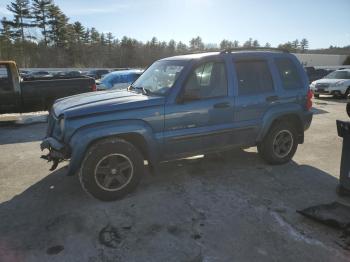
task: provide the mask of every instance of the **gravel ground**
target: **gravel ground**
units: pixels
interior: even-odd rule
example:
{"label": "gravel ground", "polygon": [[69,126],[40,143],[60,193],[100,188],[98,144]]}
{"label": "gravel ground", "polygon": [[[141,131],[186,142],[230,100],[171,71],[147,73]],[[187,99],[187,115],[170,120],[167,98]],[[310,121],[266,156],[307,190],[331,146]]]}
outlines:
{"label": "gravel ground", "polygon": [[315,101],[315,114],[313,123],[305,138],[305,144],[300,145],[293,162],[282,166],[268,166],[260,159],[255,148],[236,150],[195,159],[180,160],[163,164],[158,175],[146,174],[136,191],[119,201],[108,203],[100,202],[86,195],[81,188],[77,177],[66,177],[64,164],[52,173],[48,171],[50,166],[40,159],[39,144],[45,133],[45,112],[33,114],[0,116],[0,261],[186,261],[190,262],[209,261],[350,261],[350,252],[346,250],[346,243],[340,238],[341,232],[309,220],[299,215],[296,210],[336,200],[350,204],[348,199],[338,199],[335,193],[338,179],[342,140],[336,134],[335,119],[348,119],[345,112],[345,102],[340,100],[321,99]]}

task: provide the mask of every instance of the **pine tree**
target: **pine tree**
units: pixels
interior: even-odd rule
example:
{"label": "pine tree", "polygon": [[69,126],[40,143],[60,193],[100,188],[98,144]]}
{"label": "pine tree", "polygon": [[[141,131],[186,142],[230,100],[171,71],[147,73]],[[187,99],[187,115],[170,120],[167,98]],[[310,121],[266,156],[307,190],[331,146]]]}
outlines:
{"label": "pine tree", "polygon": [[53,4],[52,0],[33,0],[32,7],[32,13],[35,19],[35,25],[41,29],[42,30],[41,32],[44,38],[44,42],[47,47],[49,40],[48,32],[48,29],[50,25],[49,17],[50,13],[49,10],[50,8]]}
{"label": "pine tree", "polygon": [[76,41],[79,43],[83,42],[85,37],[85,29],[81,23],[80,22],[76,22],[73,25],[72,24],[73,28],[75,36]]}
{"label": "pine tree", "polygon": [[28,28],[32,27],[33,25],[30,21],[31,17],[29,4],[29,0],[16,0],[12,2],[11,1],[10,5],[7,5],[7,9],[14,15],[14,19],[11,21],[4,21],[7,25],[11,27],[13,31],[13,35],[17,38],[21,39],[22,43],[26,40],[25,29]]}
{"label": "pine tree", "polygon": [[64,47],[66,43],[67,39],[67,31],[68,19],[65,14],[61,11],[59,7],[55,5],[51,5],[49,8],[49,22],[50,28],[48,32],[50,41],[56,46]]}
{"label": "pine tree", "polygon": [[196,38],[192,38],[190,41],[190,47],[191,51],[197,51],[204,50],[204,44],[201,38],[202,37],[197,36]]}
{"label": "pine tree", "polygon": [[300,43],[300,48],[302,51],[303,52],[304,52],[308,49],[309,45],[309,41],[305,38],[303,38]]}
{"label": "pine tree", "polygon": [[97,28],[92,27],[90,33],[91,43],[96,44],[100,42],[100,33],[95,29]]}
{"label": "pine tree", "polygon": [[292,46],[296,51],[299,47],[299,40],[297,39],[293,41],[292,42]]}

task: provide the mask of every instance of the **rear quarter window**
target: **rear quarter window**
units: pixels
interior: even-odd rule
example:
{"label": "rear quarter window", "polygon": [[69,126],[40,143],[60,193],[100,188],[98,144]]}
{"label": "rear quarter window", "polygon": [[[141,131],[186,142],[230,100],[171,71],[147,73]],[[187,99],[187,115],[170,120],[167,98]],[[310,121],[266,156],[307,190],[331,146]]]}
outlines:
{"label": "rear quarter window", "polygon": [[291,59],[287,58],[275,58],[275,63],[277,67],[283,88],[286,89],[298,89],[303,88],[303,85],[300,74],[299,75],[298,69],[296,65]]}

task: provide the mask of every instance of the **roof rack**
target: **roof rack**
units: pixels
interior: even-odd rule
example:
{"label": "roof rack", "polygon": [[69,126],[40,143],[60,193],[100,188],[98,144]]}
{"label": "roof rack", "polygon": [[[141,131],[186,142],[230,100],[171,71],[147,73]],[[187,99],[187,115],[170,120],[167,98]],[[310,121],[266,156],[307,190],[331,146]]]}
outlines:
{"label": "roof rack", "polygon": [[240,48],[231,48],[225,49],[221,51],[220,50],[220,54],[231,53],[231,52],[240,51],[276,51],[285,53],[289,53],[290,52],[286,49],[278,48],[260,47],[244,47]]}

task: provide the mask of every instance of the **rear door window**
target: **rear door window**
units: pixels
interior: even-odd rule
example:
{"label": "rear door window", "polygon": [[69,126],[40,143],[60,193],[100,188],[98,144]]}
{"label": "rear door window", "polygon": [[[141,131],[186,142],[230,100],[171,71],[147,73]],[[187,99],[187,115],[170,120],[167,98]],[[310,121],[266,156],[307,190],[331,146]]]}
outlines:
{"label": "rear door window", "polygon": [[275,61],[279,74],[282,83],[282,87],[285,89],[298,89],[303,87],[302,81],[299,73],[298,72],[297,67],[293,61],[291,59],[287,58],[276,58]]}
{"label": "rear door window", "polygon": [[272,77],[266,60],[242,60],[235,62],[238,84],[238,91],[239,95],[251,95],[265,93],[273,91],[274,89]]}

